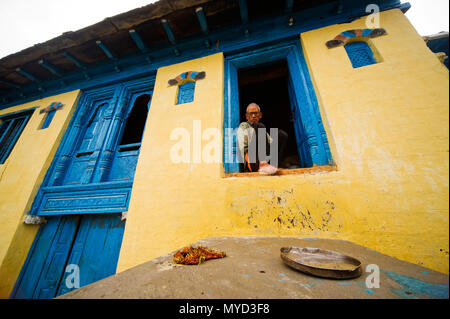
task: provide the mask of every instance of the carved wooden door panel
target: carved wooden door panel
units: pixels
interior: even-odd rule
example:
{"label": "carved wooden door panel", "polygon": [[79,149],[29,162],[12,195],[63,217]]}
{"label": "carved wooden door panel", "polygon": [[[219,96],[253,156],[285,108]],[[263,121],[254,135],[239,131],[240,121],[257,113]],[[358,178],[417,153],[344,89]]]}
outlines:
{"label": "carved wooden door panel", "polygon": [[68,167],[66,177],[63,184],[65,185],[82,184],[86,184],[90,182],[97,161],[98,153],[102,143],[102,136],[103,138],[102,130],[104,130],[107,123],[103,116],[109,104],[105,103],[96,108],[91,118],[88,123],[83,135],[73,153],[71,165]]}

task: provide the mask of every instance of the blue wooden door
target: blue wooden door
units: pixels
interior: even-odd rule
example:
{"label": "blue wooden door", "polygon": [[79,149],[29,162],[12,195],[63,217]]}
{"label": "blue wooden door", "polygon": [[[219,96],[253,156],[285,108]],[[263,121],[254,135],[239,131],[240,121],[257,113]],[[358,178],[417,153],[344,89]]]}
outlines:
{"label": "blue wooden door", "polygon": [[86,285],[114,274],[116,270],[124,229],[125,222],[121,220],[121,214],[94,214],[78,216],[58,216],[49,218],[48,223],[41,228],[34,242],[11,297],[29,299],[44,299],[53,298],[77,288],[77,286],[69,285],[67,280],[68,276],[73,274],[74,268],[78,273],[79,287]]}
{"label": "blue wooden door", "polygon": [[49,218],[48,223],[41,227],[34,242],[12,295],[13,298],[34,299],[51,298],[55,297],[61,277],[65,269],[66,260],[69,255],[76,232],[79,217],[75,216],[67,216],[63,217],[57,216],[58,217]]}
{"label": "blue wooden door", "polygon": [[[79,270],[79,283],[81,287],[115,274],[123,236],[125,222],[121,220],[121,214],[98,214],[94,215],[84,215],[80,223],[79,229],[71,253],[66,265],[76,265]],[[58,295],[66,293],[77,288],[66,283],[68,276],[72,274],[71,272],[65,272],[58,291]]]}

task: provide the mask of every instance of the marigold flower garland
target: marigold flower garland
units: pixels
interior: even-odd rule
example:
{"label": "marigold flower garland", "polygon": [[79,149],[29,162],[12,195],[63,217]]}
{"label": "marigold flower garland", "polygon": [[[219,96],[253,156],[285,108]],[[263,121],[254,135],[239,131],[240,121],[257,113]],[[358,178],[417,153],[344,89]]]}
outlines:
{"label": "marigold flower garland", "polygon": [[186,247],[181,250],[176,252],[172,261],[177,264],[198,265],[207,260],[211,259],[222,258],[226,256],[226,252],[217,252],[206,247],[200,246],[195,248],[191,246],[190,247]]}

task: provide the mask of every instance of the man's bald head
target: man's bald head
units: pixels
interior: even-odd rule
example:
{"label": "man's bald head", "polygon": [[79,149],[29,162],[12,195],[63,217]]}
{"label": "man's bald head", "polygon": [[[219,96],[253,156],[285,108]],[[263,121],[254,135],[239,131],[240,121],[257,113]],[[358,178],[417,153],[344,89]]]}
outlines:
{"label": "man's bald head", "polygon": [[253,124],[255,124],[259,122],[259,121],[262,117],[262,113],[260,107],[255,103],[251,103],[247,106],[246,113],[246,117],[247,121]]}
{"label": "man's bald head", "polygon": [[260,113],[261,110],[258,104],[254,103],[250,103],[247,107],[246,112],[249,112],[249,108],[254,108],[255,106]]}

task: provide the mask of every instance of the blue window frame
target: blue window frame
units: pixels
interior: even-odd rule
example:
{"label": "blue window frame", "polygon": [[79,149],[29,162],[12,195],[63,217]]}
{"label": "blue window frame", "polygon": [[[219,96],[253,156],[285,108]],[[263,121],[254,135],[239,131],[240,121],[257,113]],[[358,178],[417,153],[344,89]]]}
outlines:
{"label": "blue window frame", "polygon": [[53,119],[56,112],[61,105],[62,107],[62,103],[60,102],[53,102],[50,106],[51,110],[46,114],[44,121],[40,129],[44,129],[48,128]]}
{"label": "blue window frame", "polygon": [[325,165],[333,163],[325,131],[322,122],[317,100],[300,44],[297,41],[243,52],[232,55],[226,57],[225,65],[224,120],[223,124],[224,134],[224,142],[223,162],[225,173],[239,172],[239,159],[236,133],[236,129],[240,123],[238,75],[238,70],[280,60],[286,59],[289,71],[289,91],[291,102],[291,108],[294,115],[294,126],[296,133],[296,140],[299,156],[304,158],[304,167],[310,167],[314,165]]}
{"label": "blue window frame", "polygon": [[192,102],[194,99],[195,86],[195,82],[188,82],[184,84],[183,84],[178,87],[178,93],[177,104],[181,104],[188,103]]}
{"label": "blue window frame", "polygon": [[11,152],[33,112],[32,110],[11,115],[7,115],[0,118],[1,123],[0,124],[0,164],[3,164],[6,160]]}
{"label": "blue window frame", "polygon": [[349,43],[345,45],[345,49],[352,64],[353,68],[357,68],[362,67],[368,65],[376,64],[377,63],[374,57],[371,49],[366,42],[359,41],[355,42]]}
{"label": "blue window frame", "polygon": [[43,124],[42,125],[41,129],[45,129],[48,128],[56,112],[56,110],[51,110],[51,111],[47,113]]}

